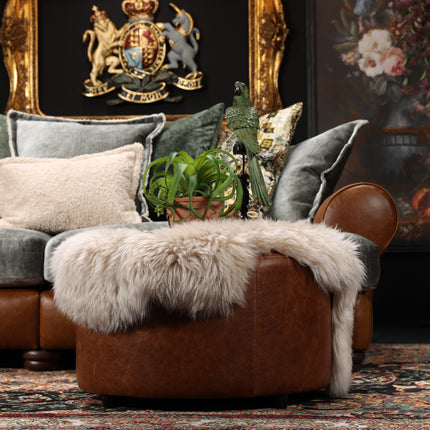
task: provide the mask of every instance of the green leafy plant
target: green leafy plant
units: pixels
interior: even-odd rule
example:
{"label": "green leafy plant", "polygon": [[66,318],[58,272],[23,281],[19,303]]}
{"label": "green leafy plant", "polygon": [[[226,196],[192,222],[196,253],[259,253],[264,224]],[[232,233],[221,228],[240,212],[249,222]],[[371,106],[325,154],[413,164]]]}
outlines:
{"label": "green leafy plant", "polygon": [[[167,210],[174,212],[175,207],[188,207],[174,200],[176,198],[185,197],[192,198],[200,195],[208,200],[208,205],[205,213],[211,208],[214,202],[223,202],[220,217],[224,217],[232,212],[237,213],[242,203],[243,191],[240,181],[230,164],[217,155],[222,155],[232,158],[237,169],[236,159],[226,151],[215,149],[211,149],[194,158],[184,151],[174,152],[167,156],[156,159],[145,170],[143,184],[149,183],[143,193],[158,215],[162,214]],[[190,214],[186,219],[193,215],[200,219],[204,218],[204,214],[198,213],[190,200]],[[226,207],[225,202],[232,200]]]}

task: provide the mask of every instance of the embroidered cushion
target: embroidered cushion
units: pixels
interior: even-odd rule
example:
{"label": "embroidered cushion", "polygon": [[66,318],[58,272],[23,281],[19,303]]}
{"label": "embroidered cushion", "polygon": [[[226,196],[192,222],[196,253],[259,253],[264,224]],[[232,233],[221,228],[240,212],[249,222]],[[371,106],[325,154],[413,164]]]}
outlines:
{"label": "embroidered cushion", "polygon": [[[297,123],[301,116],[303,105],[301,102],[281,110],[261,116],[259,120],[260,126],[257,137],[262,151],[257,156],[262,170],[263,176],[269,195],[272,196],[275,188],[280,177],[295,129]],[[237,140],[235,134],[230,130],[226,130],[221,133],[217,147],[231,153]],[[248,188],[250,194],[250,198],[248,208],[248,218],[261,218],[267,212],[268,208],[260,205],[253,198],[250,184]],[[234,155],[239,166],[238,173],[242,171],[242,156]],[[226,157],[226,161],[230,160]]]}

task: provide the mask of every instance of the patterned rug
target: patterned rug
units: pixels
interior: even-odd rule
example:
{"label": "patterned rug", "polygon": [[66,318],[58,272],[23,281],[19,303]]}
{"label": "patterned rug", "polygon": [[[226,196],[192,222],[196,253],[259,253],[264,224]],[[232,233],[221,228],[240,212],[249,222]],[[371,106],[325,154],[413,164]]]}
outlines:
{"label": "patterned rug", "polygon": [[0,368],[0,429],[143,429],[175,430],[192,429],[197,430],[286,429],[430,429],[430,345],[371,345],[362,370],[354,374],[351,393],[344,398],[332,400],[321,391],[298,396],[289,396],[287,409],[275,409],[270,399],[217,401],[126,401],[115,407],[105,409],[99,396],[82,392],[77,385],[74,371],[62,371],[35,373],[20,369]]}

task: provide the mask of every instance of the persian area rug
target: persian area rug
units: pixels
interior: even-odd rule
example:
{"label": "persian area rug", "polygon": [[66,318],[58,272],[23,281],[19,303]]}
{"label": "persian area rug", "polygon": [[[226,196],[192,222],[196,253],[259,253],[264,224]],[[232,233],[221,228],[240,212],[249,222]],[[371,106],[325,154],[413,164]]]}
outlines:
{"label": "persian area rug", "polygon": [[77,385],[74,371],[63,371],[34,373],[21,369],[0,369],[0,429],[124,429],[193,430],[288,429],[430,429],[430,345],[379,345],[371,346],[361,371],[354,373],[351,392],[342,399],[332,399],[322,391],[289,397],[287,409],[274,409],[269,399],[208,401],[152,401],[144,400],[126,401],[115,407],[105,409],[99,396],[82,392]]}

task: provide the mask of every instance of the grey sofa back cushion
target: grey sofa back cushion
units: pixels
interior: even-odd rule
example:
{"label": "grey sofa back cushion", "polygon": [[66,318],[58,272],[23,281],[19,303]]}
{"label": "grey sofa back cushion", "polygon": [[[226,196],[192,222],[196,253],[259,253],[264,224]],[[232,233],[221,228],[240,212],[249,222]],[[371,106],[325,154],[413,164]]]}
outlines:
{"label": "grey sofa back cushion", "polygon": [[8,118],[10,130],[9,144],[12,155],[16,156],[34,158],[69,158],[80,155],[107,151],[133,143],[152,144],[154,137],[160,133],[165,123],[165,114],[157,114],[126,119],[101,120],[91,119],[74,119],[35,115],[12,110],[8,112]]}
{"label": "grey sofa back cushion", "polygon": [[4,115],[0,114],[0,159],[3,158],[10,157],[11,153],[10,152],[8,141],[7,119],[8,118]]}
{"label": "grey sofa back cushion", "polygon": [[291,147],[287,159],[274,195],[272,206],[268,215],[275,219],[294,221],[305,219],[313,220],[316,212],[321,204],[333,191],[339,179],[346,162],[350,154],[359,130],[369,122],[365,120],[356,120],[338,126]]}
{"label": "grey sofa back cushion", "polygon": [[[164,127],[166,120],[163,113],[126,119],[103,120],[87,119],[74,119],[35,115],[12,110],[7,115],[10,134],[9,139],[9,146],[12,155],[31,158],[69,158],[81,155],[103,152],[115,149],[119,147],[135,143],[141,143],[144,147],[144,156],[142,168],[142,174],[151,160],[153,139],[160,133]],[[136,197],[136,203],[137,209],[143,219],[149,220],[148,208],[142,192],[142,187],[140,184]]]}
{"label": "grey sofa back cushion", "polygon": [[215,147],[219,134],[223,118],[224,108],[224,103],[219,103],[209,108],[186,117],[175,120],[166,124],[162,132],[154,139],[152,160],[169,155],[172,151],[184,151],[194,158],[203,152]]}

